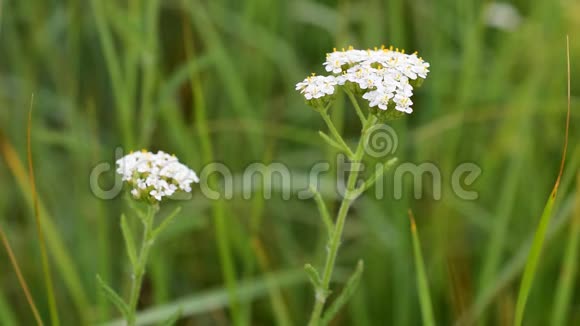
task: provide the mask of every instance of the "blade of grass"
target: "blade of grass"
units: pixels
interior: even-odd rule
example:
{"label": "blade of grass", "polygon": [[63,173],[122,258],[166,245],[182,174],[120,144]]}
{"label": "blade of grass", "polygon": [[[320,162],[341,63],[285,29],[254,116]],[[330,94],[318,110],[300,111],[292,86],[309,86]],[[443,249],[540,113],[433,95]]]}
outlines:
{"label": "blade of grass", "polygon": [[2,23],[3,7],[3,2],[0,2],[0,32],[2,29],[2,25],[3,27]]}
{"label": "blade of grass", "polygon": [[369,297],[364,285],[364,283],[359,284],[359,288],[355,294],[351,299],[351,303],[349,305],[349,315],[351,316],[352,320],[356,320],[357,326],[369,326],[374,324],[371,321],[370,313],[368,308],[369,306],[366,300]]}
{"label": "blade of grass", "polygon": [[34,95],[32,93],[28,115],[27,134],[27,147],[28,167],[30,187],[34,208],[34,214],[37,230],[38,240],[41,252],[42,267],[49,305],[51,320],[51,324],[57,326],[60,324],[54,289],[50,265],[48,257],[40,215],[39,202],[37,194],[36,187],[33,165],[31,143],[32,115],[32,111],[34,99]]}
{"label": "blade of grass", "polygon": [[[137,316],[137,325],[147,325],[161,322],[169,317],[174,313],[176,309],[181,309],[182,317],[185,317],[207,313],[224,308],[231,304],[231,299],[227,288],[220,288],[218,289],[210,290],[176,300],[170,303],[150,308],[139,312]],[[239,300],[246,302],[268,295],[268,289],[272,282],[279,287],[289,287],[304,283],[307,280],[302,269],[283,271],[268,274],[261,278],[242,282],[239,287]],[[115,320],[102,326],[119,326],[124,325],[123,320]]]}
{"label": "blade of grass", "polygon": [[[225,213],[225,204],[223,200],[219,199],[213,202],[212,210],[214,221],[220,264],[230,300],[230,305],[229,307],[234,325],[240,325],[242,319],[238,296],[236,272],[233,262],[233,254],[230,244],[227,223]],[[192,109],[196,115],[195,124],[200,140],[201,151],[204,162],[213,162],[213,144],[208,129],[208,123],[205,100],[201,83],[197,74],[192,72],[190,76],[192,93],[195,99]],[[191,28],[184,15],[183,25],[185,49],[188,61],[194,58]],[[213,173],[209,178],[208,182],[211,188],[215,189],[217,185],[217,181]]]}
{"label": "blade of grass", "polygon": [[[271,267],[266,253],[263,247],[259,232],[261,227],[265,209],[265,199],[263,189],[258,189],[251,200],[249,220],[249,230],[247,238],[241,246],[242,249],[241,256],[243,256],[244,264],[242,268],[242,273],[244,280],[250,277],[254,274],[257,267],[262,274],[270,271]],[[286,306],[279,288],[272,283],[269,292],[269,296],[275,320],[278,325],[292,325]],[[261,161],[267,164],[271,163],[276,150],[277,138],[270,138],[264,142],[265,146],[262,156]],[[242,305],[243,324],[251,324],[253,309],[251,304]],[[277,121],[276,116],[281,113],[277,112],[268,120]],[[247,237],[243,233],[241,237]]]}
{"label": "blade of grass", "polygon": [[[98,255],[97,259],[98,263],[98,273],[105,279],[111,280],[110,246],[111,246],[109,227],[109,218],[105,218],[104,208],[105,202],[99,200],[95,208],[96,223],[96,227],[91,226],[91,230],[95,231],[97,235],[97,247]],[[87,110],[86,114],[88,118],[89,122],[88,126],[91,138],[90,149],[90,162],[97,162],[99,159],[100,145],[99,141],[98,124],[95,101],[91,98],[88,98],[86,106]],[[97,305],[98,313],[101,317],[100,321],[108,319],[110,315],[110,304],[104,296],[98,296],[96,301]],[[94,248],[94,244],[92,244],[91,248]]]}
{"label": "blade of grass", "polygon": [[[282,81],[287,83],[288,87],[293,86],[295,82],[303,77],[303,72],[295,50],[287,40],[279,37],[276,32],[266,27],[247,17],[242,17],[231,10],[224,8],[223,15],[224,19],[214,21],[220,30],[237,38],[248,46],[256,49],[266,58],[274,63],[282,75]],[[269,7],[266,12],[270,10]]]}
{"label": "blade of grass", "polygon": [[[90,306],[80,278],[72,259],[67,250],[65,245],[59,235],[56,227],[46,209],[38,197],[39,210],[43,218],[43,225],[46,236],[47,243],[61,273],[61,275],[77,308],[78,313],[82,318],[86,319],[86,307]],[[15,150],[5,137],[0,133],[0,151],[9,169],[14,176],[21,191],[28,205],[33,207],[33,201],[27,176],[26,171]]]}
{"label": "blade of grass", "polygon": [[158,74],[159,49],[158,48],[159,20],[160,8],[159,0],[145,2],[147,3],[143,19],[146,31],[144,34],[144,44],[146,44],[146,48],[141,55],[143,63],[141,66],[141,99],[140,103],[141,111],[141,130],[140,139],[141,145],[147,147],[149,146],[155,123],[155,112],[156,108],[153,106],[154,100],[154,89]]}
{"label": "blade of grass", "polygon": [[255,237],[252,241],[252,247],[254,252],[257,256],[261,271],[262,271],[267,275],[265,279],[268,285],[268,292],[276,320],[276,324],[281,326],[288,325],[293,325],[292,321],[290,318],[287,307],[281,292],[280,287],[271,276],[271,273],[268,272],[270,268],[270,263],[263,245],[258,237]]}
{"label": "blade of grass", "polygon": [[557,326],[562,326],[566,325],[566,316],[571,305],[571,295],[575,285],[575,279],[578,268],[578,246],[580,242],[580,173],[577,174],[576,201],[575,216],[572,218],[570,230],[566,248],[565,257],[562,265],[552,312],[552,325]]}
{"label": "blade of grass", "polygon": [[[252,108],[254,108],[246,91],[243,87],[244,83],[241,78],[233,60],[228,53],[217,30],[216,29],[209,13],[207,6],[199,1],[195,1],[191,6],[183,5],[188,10],[195,29],[198,30],[204,44],[213,53],[215,68],[218,76],[224,84],[224,93],[228,95],[231,99],[231,105],[238,117],[242,117],[246,118],[252,116]],[[259,139],[254,138],[248,140],[249,151],[256,155],[259,142]]]}
{"label": "blade of grass", "polygon": [[[458,319],[455,324],[458,325],[473,325],[483,314],[497,296],[518,277],[519,273],[524,269],[533,238],[531,237],[527,241],[522,244],[517,250],[515,255],[508,261],[495,279],[493,280],[492,285],[479,294],[471,307],[462,315]],[[555,238],[567,224],[570,218],[569,215],[572,209],[572,198],[567,198],[564,202],[556,220],[549,228],[545,239],[549,241]]]}
{"label": "blade of grass", "polygon": [[43,325],[43,323],[33,299],[30,293],[29,289],[20,269],[16,258],[5,234],[2,228],[0,226],[0,236],[2,243],[8,254],[11,263],[17,276],[18,280],[33,314],[36,321],[37,325]]}
{"label": "blade of grass", "polygon": [[92,0],[91,3],[93,10],[99,39],[102,47],[106,65],[111,81],[112,87],[111,87],[117,106],[118,118],[120,122],[120,130],[123,137],[124,145],[132,149],[134,145],[133,132],[133,121],[131,105],[131,99],[129,96],[121,73],[122,69],[119,57],[114,48],[114,43],[111,31],[107,25],[106,10],[104,7],[104,2]]}
{"label": "blade of grass", "polygon": [[[18,325],[16,321],[15,311],[13,307],[7,302],[6,298],[3,293],[0,292],[0,324],[7,326],[14,326]],[[39,325],[41,324],[36,323]]]}
{"label": "blade of grass", "polygon": [[416,277],[421,310],[423,322],[423,325],[431,326],[435,325],[432,307],[432,302],[430,297],[429,286],[427,278],[422,254],[420,241],[414,217],[412,212],[409,208],[408,214],[410,221],[414,255],[415,257],[415,263],[417,272]]}
{"label": "blade of grass", "polygon": [[[509,226],[513,216],[513,212],[516,201],[517,190],[520,184],[525,160],[521,151],[515,151],[510,154],[509,164],[503,172],[505,176],[502,183],[498,189],[498,196],[497,207],[494,213],[494,217],[491,222],[491,227],[488,242],[487,240],[482,266],[479,273],[477,288],[479,292],[490,286],[490,285],[497,273],[499,267],[504,256],[506,243],[509,235]],[[528,133],[529,118],[518,119],[517,130],[521,138]],[[522,110],[525,106],[523,101],[516,105],[518,110]],[[531,83],[528,87],[535,87]],[[515,128],[511,124],[509,128]],[[531,102],[529,107],[532,107]]]}
{"label": "blade of grass", "polygon": [[534,277],[536,273],[547,230],[552,216],[552,211],[564,169],[565,162],[568,143],[569,126],[570,118],[570,61],[569,40],[568,35],[566,39],[567,59],[567,96],[568,100],[567,105],[567,112],[564,145],[559,173],[551,193],[544,208],[540,221],[535,233],[531,249],[522,278],[516,306],[514,325],[518,326],[522,325],[526,303],[530,293]]}
{"label": "blade of grass", "polygon": [[161,326],[172,326],[176,324],[179,319],[180,319],[182,314],[181,309],[178,309],[176,312],[162,323]]}

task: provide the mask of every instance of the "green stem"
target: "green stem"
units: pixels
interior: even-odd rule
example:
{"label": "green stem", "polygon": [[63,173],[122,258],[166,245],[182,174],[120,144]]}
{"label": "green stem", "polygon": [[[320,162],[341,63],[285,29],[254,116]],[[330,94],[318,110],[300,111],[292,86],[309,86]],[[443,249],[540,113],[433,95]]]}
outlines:
{"label": "green stem", "polygon": [[[353,195],[359,173],[358,169],[354,169],[349,175],[345,192],[339,210],[336,222],[328,244],[328,252],[325,263],[321,285],[316,291],[316,300],[308,326],[315,326],[319,325],[323,308],[329,293],[329,288],[341,239],[348,211],[355,198]],[[364,156],[364,148],[368,138],[367,130],[377,122],[376,117],[371,116],[367,122],[363,126],[363,131],[356,150],[353,156],[353,163],[357,163],[361,162]]]}
{"label": "green stem", "polygon": [[360,106],[353,93],[345,87],[344,89],[348,96],[351,102],[355,108],[357,114],[362,124],[365,125],[367,121],[360,107]]}
{"label": "green stem", "polygon": [[132,283],[129,301],[129,313],[127,317],[127,326],[134,326],[136,323],[136,315],[137,305],[141,289],[143,277],[145,273],[146,265],[150,249],[154,242],[153,227],[154,217],[158,209],[156,206],[149,206],[147,214],[142,221],[144,227],[141,247],[136,264],[133,266]]}
{"label": "green stem", "polygon": [[353,153],[340,134],[335,127],[330,117],[325,110],[320,113],[328,128],[331,133],[335,139],[344,149],[345,153],[349,158],[350,159],[354,159],[354,154]]}

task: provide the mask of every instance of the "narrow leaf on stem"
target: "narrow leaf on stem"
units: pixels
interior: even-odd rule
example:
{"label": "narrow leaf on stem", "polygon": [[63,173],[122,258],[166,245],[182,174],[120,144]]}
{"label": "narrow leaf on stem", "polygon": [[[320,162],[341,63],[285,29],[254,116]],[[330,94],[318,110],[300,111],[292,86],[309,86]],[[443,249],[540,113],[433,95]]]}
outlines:
{"label": "narrow leaf on stem", "polygon": [[322,219],[326,227],[328,235],[331,236],[331,235],[334,230],[334,224],[329,214],[328,210],[320,193],[312,186],[310,186],[309,189],[314,196],[314,199],[316,203]]}
{"label": "narrow leaf on stem", "polygon": [[360,259],[354,272],[348,280],[345,286],[340,294],[332,303],[324,314],[321,323],[322,325],[326,325],[330,323],[344,305],[345,305],[355,292],[360,282],[360,278],[364,269],[364,263]]}
{"label": "narrow leaf on stem", "polygon": [[133,236],[124,214],[122,214],[121,217],[121,227],[127,250],[127,253],[129,257],[132,266],[134,267],[137,261],[137,258],[135,245]]}
{"label": "narrow leaf on stem", "polygon": [[332,147],[341,152],[343,152],[348,155],[349,151],[349,149],[343,146],[332,139],[322,131],[319,131],[319,134],[324,141]]}
{"label": "narrow leaf on stem", "polygon": [[309,278],[315,289],[316,290],[317,290],[321,287],[322,283],[321,279],[317,270],[310,264],[305,264],[304,268]]}
{"label": "narrow leaf on stem", "polygon": [[344,150],[349,158],[354,158],[354,154],[350,148],[348,146],[334,125],[329,115],[325,112],[320,112],[320,113],[328,128],[331,133],[331,134]]}
{"label": "narrow leaf on stem", "polygon": [[154,239],[168,226],[179,213],[181,211],[181,207],[179,205],[172,213],[168,215],[158,227],[154,230],[152,234],[152,238]]}
{"label": "narrow leaf on stem", "polygon": [[100,289],[105,296],[121,313],[124,317],[128,316],[129,312],[129,308],[127,304],[122,300],[116,292],[112,289],[101,279],[99,275],[97,275],[97,281]]}
{"label": "narrow leaf on stem", "polygon": [[366,180],[365,181],[362,185],[355,190],[355,196],[359,196],[360,195],[368,189],[373,186],[377,179],[380,179],[384,174],[384,173],[388,170],[397,162],[398,158],[395,157],[384,163],[380,169],[376,170],[374,174]]}

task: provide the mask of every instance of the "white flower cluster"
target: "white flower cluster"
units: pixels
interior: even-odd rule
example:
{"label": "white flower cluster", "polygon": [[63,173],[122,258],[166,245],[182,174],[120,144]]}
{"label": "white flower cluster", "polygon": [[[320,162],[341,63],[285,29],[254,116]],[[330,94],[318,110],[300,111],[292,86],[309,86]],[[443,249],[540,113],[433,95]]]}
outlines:
{"label": "white flower cluster", "polygon": [[335,74],[328,76],[310,76],[295,86],[308,100],[320,98],[334,93],[335,85],[344,85],[349,82],[357,85],[363,93],[363,98],[368,101],[370,107],[377,107],[382,110],[387,110],[388,105],[392,100],[396,110],[407,113],[412,113],[412,104],[411,97],[413,93],[413,81],[418,81],[426,78],[430,65],[415,54],[406,54],[402,51],[384,48],[369,50],[359,50],[351,48],[345,50],[328,53],[324,65],[326,70]]}
{"label": "white flower cluster", "polygon": [[337,81],[334,76],[316,76],[312,75],[314,76],[307,77],[304,81],[300,82],[296,85],[296,90],[300,90],[307,100],[315,99],[323,97],[327,95],[333,95]]}
{"label": "white flower cluster", "polygon": [[179,162],[177,158],[162,151],[159,151],[155,154],[144,150],[142,151],[129,154],[116,161],[117,173],[122,176],[122,180],[127,182],[132,188],[131,193],[135,199],[146,199],[154,201],[161,201],[163,197],[170,196],[179,191],[187,192],[191,192],[191,183],[199,183],[199,179],[194,171]]}

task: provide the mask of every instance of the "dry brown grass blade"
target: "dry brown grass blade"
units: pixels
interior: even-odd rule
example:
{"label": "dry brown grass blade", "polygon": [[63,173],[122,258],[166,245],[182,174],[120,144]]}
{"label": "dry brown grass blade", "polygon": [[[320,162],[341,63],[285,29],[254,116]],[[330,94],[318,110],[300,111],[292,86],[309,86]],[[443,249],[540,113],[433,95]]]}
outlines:
{"label": "dry brown grass blade", "polygon": [[565,136],[564,145],[561,162],[560,169],[556,183],[556,187],[559,185],[564,169],[567,152],[569,134],[569,130],[571,110],[571,85],[570,52],[569,37],[567,34],[566,38],[567,52],[567,112],[566,121]]}
{"label": "dry brown grass blade", "polygon": [[[37,323],[37,325],[44,325],[34,301],[31,295],[25,279],[21,271],[17,260],[11,247],[7,237],[4,232],[0,225],[0,237],[3,245],[6,250],[19,282],[30,307]],[[8,163],[12,163],[14,157],[15,159],[16,154],[11,147],[7,146],[7,142],[4,135],[0,129],[0,151],[5,157]],[[21,177],[25,177],[23,170],[15,171]]]}
{"label": "dry brown grass blade", "polygon": [[[87,320],[83,313],[90,304],[84,289],[82,282],[71,257],[63,240],[59,238],[58,230],[55,224],[53,223],[49,214],[42,204],[42,198],[38,194],[38,205],[42,219],[43,235],[45,237],[47,247],[56,261],[55,267],[57,267],[68,291],[76,306],[82,320]],[[2,137],[0,129],[0,156],[6,164],[6,166],[13,176],[18,188],[22,192],[23,198],[33,212],[34,206],[26,164],[20,160],[20,156],[6,137]],[[35,219],[31,215],[30,219]]]}
{"label": "dry brown grass blade", "polygon": [[[11,263],[17,276],[19,282],[37,323],[37,325],[44,325],[38,311],[30,292],[26,282],[20,270],[19,265],[11,247],[5,234],[2,228],[0,226],[0,236],[2,243],[6,250],[8,254]],[[2,136],[0,133],[0,143],[2,140]]]}
{"label": "dry brown grass blade", "polygon": [[567,67],[567,110],[564,145],[559,173],[549,198],[547,202],[535,232],[533,241],[522,277],[518,294],[514,323],[515,326],[519,326],[523,324],[525,310],[527,301],[530,294],[534,278],[538,268],[541,254],[543,248],[548,227],[552,216],[552,212],[559,187],[565,164],[568,143],[571,105],[570,76],[570,63],[569,36],[566,37]]}

